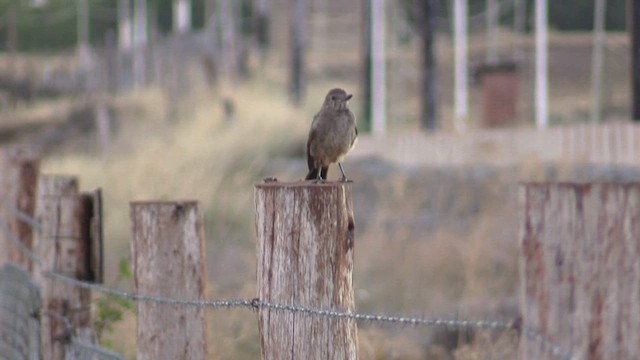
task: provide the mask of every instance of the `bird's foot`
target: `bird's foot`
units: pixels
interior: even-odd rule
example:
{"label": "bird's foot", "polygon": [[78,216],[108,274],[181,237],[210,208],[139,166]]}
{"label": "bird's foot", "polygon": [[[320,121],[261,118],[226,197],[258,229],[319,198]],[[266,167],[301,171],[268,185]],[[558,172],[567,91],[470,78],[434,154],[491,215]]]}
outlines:
{"label": "bird's foot", "polygon": [[346,177],[342,177],[340,181],[344,183],[353,183],[353,180],[347,179]]}

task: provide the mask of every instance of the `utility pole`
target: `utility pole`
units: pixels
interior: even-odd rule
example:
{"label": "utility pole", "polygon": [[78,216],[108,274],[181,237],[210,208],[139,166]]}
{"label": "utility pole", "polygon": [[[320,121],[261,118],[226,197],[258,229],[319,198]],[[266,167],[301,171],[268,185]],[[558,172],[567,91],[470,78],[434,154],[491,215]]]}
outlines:
{"label": "utility pole", "polygon": [[592,102],[591,117],[591,121],[595,123],[601,121],[602,115],[602,98],[601,93],[603,81],[604,56],[603,52],[605,29],[605,20],[606,0],[595,0],[594,19],[594,33],[592,59],[591,88]]}
{"label": "utility pole", "polygon": [[132,47],[132,37],[131,6],[130,0],[118,0],[118,49],[121,51],[129,51]]}
{"label": "utility pole", "polygon": [[291,49],[290,82],[290,90],[293,104],[300,105],[304,97],[306,79],[305,72],[305,59],[306,37],[305,20],[307,13],[307,0],[294,0],[293,9],[293,18],[291,22]]}
{"label": "utility pole", "polygon": [[525,0],[514,0],[514,24],[513,22],[514,31],[516,34],[517,40],[514,49],[514,57],[517,61],[524,58],[524,53],[522,41],[525,30],[526,14],[526,7]]}
{"label": "utility pole", "polygon": [[89,5],[88,0],[77,0],[76,4],[77,16],[77,52],[80,64],[84,67],[88,66],[89,62]]}
{"label": "utility pole", "polygon": [[233,87],[238,79],[238,48],[237,39],[239,38],[237,32],[235,2],[231,0],[218,0],[218,15],[219,17],[222,35],[222,53],[224,77],[226,86]]}
{"label": "utility pole", "polygon": [[262,63],[265,64],[267,52],[270,42],[270,24],[271,4],[271,0],[255,0],[255,21],[257,42],[259,47]]}
{"label": "utility pole", "polygon": [[486,57],[485,59],[486,63],[491,64],[497,62],[497,34],[499,14],[499,8],[496,0],[487,0],[486,5]]}
{"label": "utility pole", "polygon": [[536,118],[536,124],[537,128],[546,128],[548,125],[548,58],[547,13],[548,9],[547,4],[547,0],[536,0],[536,14],[535,12],[536,24],[535,44],[536,52],[536,63],[535,100],[536,106],[535,110]]}
{"label": "utility pole", "polygon": [[632,116],[634,121],[640,122],[640,1],[630,0],[628,3],[628,7],[630,11],[630,31],[632,50],[631,56],[632,64]]}
{"label": "utility pole", "polygon": [[174,0],[173,5],[173,31],[177,33],[183,33],[188,32],[191,28],[191,7],[192,5],[191,0]]}
{"label": "utility pole", "polygon": [[436,20],[437,0],[416,0],[413,5],[417,5],[416,13],[416,18],[419,19],[418,27],[422,41],[422,67],[421,71],[422,75],[421,114],[421,128],[428,130],[435,130],[437,126],[437,78],[435,48],[435,35],[436,29],[435,24]]}
{"label": "utility pole", "polygon": [[372,122],[372,133],[381,135],[385,133],[386,129],[386,97],[385,90],[386,86],[385,41],[385,0],[371,0],[371,52],[372,59],[371,76],[372,98],[371,108]]}
{"label": "utility pole", "polygon": [[455,90],[454,97],[454,125],[457,131],[461,131],[465,129],[468,115],[468,92],[467,85],[468,81],[467,36],[467,0],[454,0],[454,86]]}
{"label": "utility pole", "polygon": [[369,132],[371,131],[372,92],[371,91],[372,60],[371,51],[372,44],[371,37],[371,0],[361,0],[362,8],[362,60],[361,87],[362,105],[361,109],[363,122],[361,126],[362,130]]}
{"label": "utility pole", "polygon": [[134,0],[134,55],[133,64],[134,82],[135,86],[140,86],[144,84],[146,77],[146,71],[145,52],[148,39],[147,32],[147,7],[146,0]]}

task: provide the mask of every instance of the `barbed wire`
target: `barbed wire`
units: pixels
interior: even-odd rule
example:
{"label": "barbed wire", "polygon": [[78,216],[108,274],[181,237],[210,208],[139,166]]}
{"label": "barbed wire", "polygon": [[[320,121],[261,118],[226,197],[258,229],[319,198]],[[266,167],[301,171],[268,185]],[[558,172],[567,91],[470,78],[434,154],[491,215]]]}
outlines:
{"label": "barbed wire", "polygon": [[43,275],[49,278],[65,282],[83,288],[93,290],[103,293],[113,295],[130,300],[148,302],[160,304],[181,306],[205,308],[205,307],[216,308],[232,308],[237,307],[254,308],[253,299],[249,300],[243,299],[213,300],[194,300],[178,299],[169,297],[148,295],[116,289],[90,282],[79,280],[60,273],[49,271],[44,271]]}
{"label": "barbed wire", "polygon": [[205,308],[242,308],[254,310],[263,309],[293,313],[334,319],[363,321],[373,323],[382,323],[403,325],[415,327],[421,326],[466,329],[499,330],[515,330],[521,332],[531,339],[537,342],[559,359],[572,360],[572,355],[534,329],[524,326],[518,321],[480,320],[473,320],[453,318],[396,316],[384,314],[364,313],[310,307],[293,304],[287,304],[264,301],[257,298],[249,299],[201,300],[186,300],[160,296],[156,296],[124,291],[72,278],[66,275],[45,270],[44,276],[71,284],[79,287],[117,296],[131,300],[178,306]]}
{"label": "barbed wire", "polygon": [[34,263],[39,266],[43,264],[42,260],[22,242],[20,238],[19,238],[12,232],[4,221],[0,217],[0,230],[10,239],[16,244],[21,251],[26,256]]}
{"label": "barbed wire", "polygon": [[41,231],[41,226],[39,222],[35,219],[25,213],[6,200],[2,200],[2,205],[8,210],[17,218],[23,222],[24,222],[33,228]]}
{"label": "barbed wire", "polygon": [[[545,336],[538,331],[523,324],[520,319],[511,321],[489,320],[472,320],[456,318],[424,317],[413,317],[407,316],[357,312],[318,308],[314,307],[265,301],[257,298],[249,299],[244,298],[211,300],[203,299],[183,299],[130,292],[87,281],[80,280],[61,273],[40,269],[42,275],[50,279],[67,283],[78,287],[116,296],[135,301],[177,306],[218,309],[223,308],[243,308],[256,311],[262,309],[335,319],[362,321],[381,324],[396,324],[416,327],[420,326],[468,329],[497,330],[515,330],[538,343],[556,357],[563,360],[573,360],[573,355]],[[32,250],[27,248],[17,236],[11,232],[4,222],[0,218],[0,228],[13,242],[17,243],[26,256],[41,268],[43,262]],[[20,220],[31,225],[40,224],[27,214],[14,207],[7,207],[4,199],[1,204],[13,214],[21,213]],[[84,343],[87,348],[96,346]],[[41,225],[33,228],[41,231]]]}
{"label": "barbed wire", "polygon": [[233,308],[264,309],[339,319],[359,320],[373,322],[418,326],[422,325],[452,327],[488,329],[502,330],[517,329],[516,323],[511,321],[445,319],[441,318],[396,316],[368,313],[360,313],[330,309],[324,309],[291,304],[286,304],[263,301],[256,298],[250,299],[204,300],[185,300],[168,297],[147,295],[116,289],[80,280],[55,272],[43,272],[47,277],[72,284],[79,287],[113,295],[132,300],[170,305],[205,308]]}
{"label": "barbed wire", "polygon": [[91,343],[86,342],[81,340],[76,336],[72,336],[70,340],[71,344],[78,347],[91,352],[99,354],[110,359],[119,360],[126,360],[126,358],[117,353],[108,350],[104,348]]}

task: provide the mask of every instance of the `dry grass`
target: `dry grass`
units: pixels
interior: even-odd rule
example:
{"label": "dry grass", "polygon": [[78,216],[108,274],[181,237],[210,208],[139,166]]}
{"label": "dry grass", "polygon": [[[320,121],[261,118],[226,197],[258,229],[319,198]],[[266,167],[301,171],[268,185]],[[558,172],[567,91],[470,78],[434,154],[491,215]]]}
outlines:
{"label": "dry grass", "polygon": [[[55,156],[47,159],[43,167],[46,172],[79,174],[84,188],[103,186],[106,196],[107,227],[106,231],[117,238],[126,238],[128,229],[120,224],[128,222],[128,202],[132,200],[153,199],[197,199],[207,211],[217,212],[223,208],[228,219],[234,219],[241,214],[245,216],[252,203],[252,184],[258,180],[262,169],[270,158],[277,154],[301,155],[308,122],[299,110],[286,106],[286,100],[275,93],[255,86],[237,89],[237,122],[230,124],[224,122],[218,101],[210,101],[194,109],[191,117],[183,119],[175,126],[156,119],[162,119],[163,100],[157,93],[137,94],[142,105],[123,118],[124,127],[123,134],[114,145],[114,151],[104,155],[82,154]],[[134,121],[133,117],[143,117],[144,121]]]}

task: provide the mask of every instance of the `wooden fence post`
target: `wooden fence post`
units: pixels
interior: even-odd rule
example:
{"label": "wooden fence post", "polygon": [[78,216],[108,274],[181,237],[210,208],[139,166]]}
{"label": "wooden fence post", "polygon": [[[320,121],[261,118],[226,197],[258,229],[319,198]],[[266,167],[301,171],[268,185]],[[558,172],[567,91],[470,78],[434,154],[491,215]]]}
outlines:
{"label": "wooden fence post", "polygon": [[[24,146],[16,146],[0,150],[0,220],[6,226],[8,231],[16,235],[28,249],[32,249],[32,234],[33,230],[30,225],[17,217],[15,213],[16,210],[32,216],[34,211],[36,186],[39,168],[39,155],[32,147]],[[0,230],[0,266],[7,262],[19,264],[29,271],[33,268],[31,262],[13,241],[4,232]]]}
{"label": "wooden fence post", "polygon": [[[131,202],[131,218],[133,225],[132,255],[135,287],[138,293],[149,295],[189,300],[204,299],[206,279],[203,227],[203,220],[196,201],[175,202],[171,201],[161,202]],[[206,359],[206,331],[205,312],[203,308],[161,304],[150,302],[138,301],[137,360],[158,359]]]}
{"label": "wooden fence post", "polygon": [[[352,279],[353,261],[354,227],[351,193],[351,184],[328,182],[323,184],[270,182],[256,185],[255,190],[257,245],[257,276],[258,296],[260,301],[343,311],[354,311],[354,297]],[[357,359],[357,329],[355,320],[322,317],[261,307],[258,311],[262,358],[266,360],[297,359]]]}
{"label": "wooden fence post", "polygon": [[91,276],[89,268],[90,261],[93,206],[92,195],[78,194],[78,179],[71,176],[54,176],[44,175],[38,180],[36,219],[41,226],[34,236],[34,252],[41,261],[40,271],[34,271],[33,276],[41,286],[43,299],[41,346],[43,359],[63,359],[65,355],[65,346],[69,339],[71,328],[89,327],[91,318],[90,313],[90,291],[64,282],[46,277],[46,272],[51,271],[81,280],[89,280]]}
{"label": "wooden fence post", "polygon": [[38,199],[42,197],[60,195],[74,195],[79,193],[79,184],[77,176],[63,175],[43,175],[37,184],[37,195]]}
{"label": "wooden fence post", "polygon": [[[519,193],[521,210],[520,237],[522,252],[520,263],[521,291],[520,302],[524,325],[537,330],[544,336],[577,359],[631,359],[640,354],[640,183],[624,184],[527,183],[520,186]],[[520,353],[522,359],[551,359],[549,349],[534,339],[522,337]]]}

